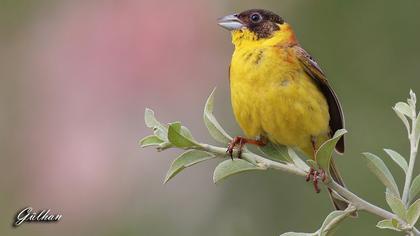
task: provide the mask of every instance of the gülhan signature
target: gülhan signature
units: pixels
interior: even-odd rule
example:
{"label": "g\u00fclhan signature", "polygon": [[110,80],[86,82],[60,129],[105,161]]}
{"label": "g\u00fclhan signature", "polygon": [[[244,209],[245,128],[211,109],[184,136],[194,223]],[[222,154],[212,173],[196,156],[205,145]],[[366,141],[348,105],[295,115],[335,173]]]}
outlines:
{"label": "g\u00fclhan signature", "polygon": [[17,213],[13,226],[17,227],[21,225],[22,223],[27,222],[35,222],[44,223],[57,222],[62,218],[62,214],[50,214],[51,210],[50,209],[42,210],[37,212],[33,211],[32,207],[26,207],[19,212]]}

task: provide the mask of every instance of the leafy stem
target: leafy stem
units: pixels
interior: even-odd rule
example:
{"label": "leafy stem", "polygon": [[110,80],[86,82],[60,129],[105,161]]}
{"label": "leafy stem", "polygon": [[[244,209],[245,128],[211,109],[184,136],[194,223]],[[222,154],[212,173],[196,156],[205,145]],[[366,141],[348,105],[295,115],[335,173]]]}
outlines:
{"label": "leafy stem", "polygon": [[[409,117],[412,122],[411,128],[411,132],[408,132],[408,135],[410,143],[410,157],[407,171],[405,181],[402,200],[407,207],[410,203],[409,200],[409,196],[411,183],[413,176],[413,172],[415,164],[417,154],[418,150],[419,135],[418,124],[416,124],[420,122],[418,117],[416,113],[416,97],[414,93],[410,90],[410,97],[408,100],[408,104],[410,108],[411,112]],[[409,127],[406,128],[409,130]]]}
{"label": "leafy stem", "polygon": [[[324,182],[326,186],[335,191],[340,195],[351,203],[355,208],[351,211],[357,210],[361,211],[362,210],[371,213],[380,217],[384,219],[396,219],[402,225],[406,225],[406,223],[396,215],[375,205],[370,203],[363,199],[359,197],[346,188],[344,188],[331,179],[328,181]],[[241,156],[244,160],[248,161],[263,169],[274,169],[282,171],[300,176],[306,176],[307,172],[303,170],[298,168],[294,165],[289,164],[285,164],[271,160],[256,154],[249,152],[244,152]],[[217,157],[224,158],[230,158],[226,153],[226,148],[220,147],[215,146],[207,144],[201,144],[194,148],[215,154]],[[418,232],[414,235],[420,235]]]}
{"label": "leafy stem", "polygon": [[[395,163],[399,165],[406,175],[403,193],[401,197],[397,183],[392,174],[382,159],[372,153],[363,153],[368,167],[386,187],[385,197],[391,211],[379,207],[359,197],[348,189],[341,186],[328,176],[329,167],[336,143],[347,130],[338,130],[333,137],[321,145],[317,151],[315,161],[307,158],[301,158],[303,154],[298,150],[278,144],[270,143],[260,148],[258,152],[252,152],[245,148],[241,155],[241,159],[235,158],[231,160],[226,152],[226,145],[232,139],[222,127],[213,114],[213,90],[206,103],[203,118],[210,135],[217,141],[224,145],[223,147],[206,144],[196,141],[190,131],[179,122],[163,124],[156,119],[152,110],[146,108],[145,115],[145,122],[148,127],[153,129],[153,134],[142,139],[139,144],[143,147],[154,146],[159,152],[171,148],[177,148],[187,150],[173,161],[164,181],[166,183],[183,170],[188,167],[213,158],[225,158],[216,168],[213,175],[213,179],[215,183],[236,174],[249,171],[263,171],[269,169],[273,169],[300,176],[306,176],[310,168],[327,170],[327,178],[322,183],[331,190],[334,196],[349,203],[349,207],[343,211],[333,211],[325,219],[321,227],[313,233],[299,233],[289,232],[281,236],[327,236],[334,232],[336,226],[346,218],[356,211],[365,211],[384,219],[377,223],[378,228],[403,232],[407,235],[413,235],[420,236],[420,232],[414,227],[420,216],[420,198],[411,203],[420,191],[420,175],[413,179],[413,174],[420,134],[420,120],[416,110],[416,98],[414,93],[410,91],[410,97],[406,103],[402,102],[397,103],[393,109],[404,124],[407,130],[410,142],[410,158],[409,163],[396,151],[389,149],[384,150]],[[411,119],[411,127],[409,122],[407,118]]]}
{"label": "leafy stem", "polygon": [[[326,186],[332,189],[346,199],[359,210],[363,210],[369,212],[385,219],[391,219],[396,217],[394,214],[381,208],[374,205],[362,199],[347,189],[338,184],[330,178],[330,181],[324,182]],[[245,152],[241,154],[243,159],[255,164],[260,167],[266,169],[274,169],[282,171],[300,176],[306,176],[307,172],[303,170],[298,168],[294,165],[277,162],[271,160],[255,154],[250,152]],[[214,154],[219,157],[224,158],[229,157],[226,153],[226,148],[218,147],[212,145],[206,144],[200,144],[197,148]]]}

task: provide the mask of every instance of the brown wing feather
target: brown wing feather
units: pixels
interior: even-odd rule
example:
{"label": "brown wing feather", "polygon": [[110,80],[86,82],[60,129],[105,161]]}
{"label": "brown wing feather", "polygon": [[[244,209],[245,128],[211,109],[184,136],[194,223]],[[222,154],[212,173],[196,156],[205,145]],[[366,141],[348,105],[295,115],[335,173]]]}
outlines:
{"label": "brown wing feather", "polygon": [[[337,96],[331,87],[326,79],[325,75],[322,70],[317,63],[304,49],[297,45],[293,47],[293,48],[306,73],[313,79],[320,89],[325,97],[327,101],[329,108],[330,119],[329,123],[332,135],[338,130],[344,128],[344,118],[342,109],[339,101]],[[338,142],[335,148],[338,153],[344,153],[345,148],[344,141],[344,136],[338,141]]]}

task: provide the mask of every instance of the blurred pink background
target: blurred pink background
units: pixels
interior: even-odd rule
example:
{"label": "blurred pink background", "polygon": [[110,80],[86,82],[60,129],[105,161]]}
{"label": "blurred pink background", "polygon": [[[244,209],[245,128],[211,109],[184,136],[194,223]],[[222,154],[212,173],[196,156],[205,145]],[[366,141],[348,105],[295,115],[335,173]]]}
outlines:
{"label": "blurred pink background", "polygon": [[[167,167],[169,160],[164,158],[156,159],[157,154],[152,150],[141,150],[137,144],[138,140],[150,132],[144,128],[143,113],[146,106],[154,107],[160,118],[176,118],[191,122],[191,128],[204,130],[196,120],[202,118],[200,113],[204,101],[195,99],[199,93],[203,100],[214,85],[226,83],[227,57],[223,57],[223,48],[216,50],[211,46],[216,39],[212,36],[220,32],[216,26],[217,7],[205,1],[180,1],[163,3],[140,1],[105,1],[86,3],[76,2],[54,3],[54,8],[40,8],[38,14],[19,33],[19,41],[10,43],[19,50],[18,64],[9,65],[22,71],[7,71],[19,74],[19,80],[14,82],[22,93],[18,101],[12,101],[16,114],[26,114],[14,121],[12,116],[5,119],[21,124],[7,139],[17,146],[9,147],[9,151],[20,153],[15,157],[14,176],[2,176],[3,185],[9,194],[4,199],[17,198],[11,203],[2,201],[2,224],[1,234],[6,235],[10,233],[11,216],[24,206],[32,206],[36,210],[44,208],[63,214],[62,222],[52,225],[33,224],[11,229],[13,233],[33,232],[41,234],[52,231],[74,235],[84,234],[94,229],[95,235],[109,232],[109,227],[95,228],[97,224],[111,226],[115,218],[136,222],[137,217],[158,218],[160,213],[151,211],[152,202],[163,196],[157,196],[156,191],[163,191],[174,198],[185,197],[184,193],[173,191],[163,187],[161,165]],[[167,220],[177,221],[189,215],[170,208],[179,208],[167,202]],[[204,182],[210,185],[209,173],[196,172],[194,178],[203,175]],[[209,200],[207,195],[197,198],[187,196],[192,203]],[[184,188],[199,187],[202,183],[191,181]],[[225,67],[218,68],[221,64],[208,62],[225,60]],[[184,220],[198,220],[197,214]],[[201,210],[212,209],[204,205]],[[164,155],[174,155],[175,150]]]}

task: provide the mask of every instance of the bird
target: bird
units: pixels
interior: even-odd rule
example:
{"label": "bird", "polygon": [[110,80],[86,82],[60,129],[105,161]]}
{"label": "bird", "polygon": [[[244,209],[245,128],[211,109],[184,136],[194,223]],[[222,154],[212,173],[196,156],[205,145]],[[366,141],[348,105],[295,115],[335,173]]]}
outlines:
{"label": "bird", "polygon": [[[219,18],[218,24],[231,32],[232,41],[234,48],[229,70],[231,101],[234,115],[237,122],[245,135],[234,137],[228,146],[227,151],[233,159],[233,149],[238,149],[239,157],[244,144],[263,146],[270,142],[300,149],[308,157],[315,160],[315,154],[320,145],[330,138],[338,130],[344,128],[344,116],[338,97],[327,80],[325,74],[313,57],[301,47],[291,26],[280,16],[268,10],[260,9],[253,9]],[[344,187],[346,187],[333,159],[332,160],[329,172],[333,180]],[[325,172],[318,173],[311,168],[306,179],[313,179],[316,193],[320,191],[318,187],[318,178],[325,179]],[[345,210],[349,203],[333,196],[332,189],[327,189],[336,210]],[[343,154],[345,147],[343,135],[336,144],[335,149],[337,153]]]}

